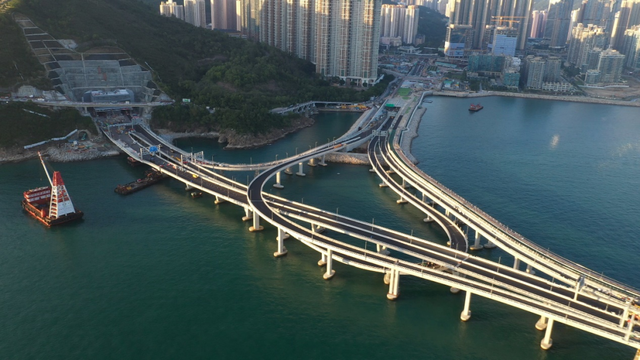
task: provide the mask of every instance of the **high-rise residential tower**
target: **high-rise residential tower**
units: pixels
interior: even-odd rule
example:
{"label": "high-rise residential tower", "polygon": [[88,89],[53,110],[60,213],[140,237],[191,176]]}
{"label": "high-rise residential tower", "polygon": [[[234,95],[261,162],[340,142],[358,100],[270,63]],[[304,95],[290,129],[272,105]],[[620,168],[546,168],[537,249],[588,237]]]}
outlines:
{"label": "high-rise residential tower", "polygon": [[184,20],[184,9],[183,5],[179,5],[171,0],[167,2],[161,2],[160,7],[160,14],[164,16],[170,17],[172,16],[182,20]]}
{"label": "high-rise residential tower", "polygon": [[570,32],[571,14],[573,7],[573,0],[551,0],[548,9],[547,22],[545,29],[544,38],[549,39],[549,45],[552,47],[561,47],[565,46]]}
{"label": "high-rise residential tower", "polygon": [[205,0],[184,0],[184,4],[185,22],[189,23],[195,26],[202,27],[206,27],[206,19]]}

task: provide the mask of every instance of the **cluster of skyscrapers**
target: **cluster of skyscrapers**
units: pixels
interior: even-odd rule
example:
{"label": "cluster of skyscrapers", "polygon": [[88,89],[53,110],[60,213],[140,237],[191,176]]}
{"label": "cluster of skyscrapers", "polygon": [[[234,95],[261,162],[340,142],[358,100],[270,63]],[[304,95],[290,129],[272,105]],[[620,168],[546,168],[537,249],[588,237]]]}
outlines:
{"label": "cluster of skyscrapers", "polygon": [[[316,72],[325,77],[337,77],[352,85],[372,85],[377,79],[378,51],[379,45],[381,0],[210,0],[212,25],[213,29],[240,31],[244,36],[268,44],[312,62],[316,65]],[[185,6],[177,5],[171,0],[160,5],[161,15],[173,16],[183,19],[195,19],[191,23],[197,26],[202,26],[201,17],[186,17],[186,1],[197,3],[193,8],[203,14],[201,4],[206,0],[185,0]],[[415,38],[415,32],[407,35]]]}
{"label": "cluster of skyscrapers", "polygon": [[501,53],[512,55],[517,50],[525,49],[530,19],[532,0],[450,0],[447,7],[447,13],[449,20],[445,42],[445,55],[452,57],[459,57],[466,56],[474,51],[492,51],[497,47]]}
{"label": "cluster of skyscrapers", "polygon": [[398,46],[402,44],[414,44],[418,29],[419,13],[419,7],[415,5],[403,6],[405,5],[392,5],[384,4],[381,10],[381,29],[380,33],[381,39],[381,44],[388,45]]}

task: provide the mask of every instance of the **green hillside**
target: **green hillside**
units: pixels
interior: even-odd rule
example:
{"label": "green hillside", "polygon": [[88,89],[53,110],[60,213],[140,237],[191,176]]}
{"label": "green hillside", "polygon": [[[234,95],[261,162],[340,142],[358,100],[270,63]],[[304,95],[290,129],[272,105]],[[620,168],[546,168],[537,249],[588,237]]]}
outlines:
{"label": "green hillside", "polygon": [[22,146],[49,139],[53,137],[61,137],[66,135],[75,129],[84,129],[96,134],[96,129],[92,121],[89,117],[82,117],[79,112],[72,109],[66,109],[58,111],[53,111],[40,107],[33,103],[29,102],[27,103],[20,103],[0,104],[0,129],[0,148],[7,147]]}
{"label": "green hillside", "polygon": [[[27,15],[40,27],[59,39],[73,39],[80,45],[79,50],[85,50],[97,45],[112,44],[126,51],[142,65],[152,69],[157,81],[170,96],[177,99],[190,98],[195,106],[192,116],[182,118],[209,130],[232,128],[242,133],[251,132],[262,132],[273,127],[287,126],[287,119],[270,115],[268,109],[313,99],[328,100],[362,101],[381,91],[385,84],[363,91],[332,86],[326,81],[318,78],[311,63],[297,58],[267,45],[230,37],[223,33],[195,27],[176,19],[159,16],[157,6],[151,6],[140,1],[124,0],[65,0],[62,7],[59,0],[10,0],[11,9]],[[160,120],[169,120],[166,115],[182,110],[160,109],[154,116]],[[216,109],[214,116],[197,107],[209,106]]]}

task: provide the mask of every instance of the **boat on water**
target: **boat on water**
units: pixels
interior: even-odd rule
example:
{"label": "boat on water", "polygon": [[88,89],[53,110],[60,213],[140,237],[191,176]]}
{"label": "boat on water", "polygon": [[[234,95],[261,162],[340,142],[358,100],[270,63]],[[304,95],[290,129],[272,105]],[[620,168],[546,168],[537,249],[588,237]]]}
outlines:
{"label": "boat on water", "polygon": [[22,207],[32,216],[44,224],[49,227],[81,219],[84,215],[82,211],[75,209],[59,171],[53,171],[53,179],[48,172],[46,166],[40,153],[38,153],[48,179],[51,186],[40,187],[23,192]]}
{"label": "boat on water", "polygon": [[145,172],[145,176],[142,178],[124,185],[118,185],[113,191],[121,195],[127,195],[136,192],[156,183],[167,177],[167,176],[154,169]]}
{"label": "boat on water", "polygon": [[483,106],[480,104],[471,104],[469,108],[469,111],[474,112],[476,112],[483,109]]}
{"label": "boat on water", "polygon": [[192,198],[197,199],[195,198],[199,198],[203,196],[203,193],[201,192],[191,192],[191,194],[190,194]]}

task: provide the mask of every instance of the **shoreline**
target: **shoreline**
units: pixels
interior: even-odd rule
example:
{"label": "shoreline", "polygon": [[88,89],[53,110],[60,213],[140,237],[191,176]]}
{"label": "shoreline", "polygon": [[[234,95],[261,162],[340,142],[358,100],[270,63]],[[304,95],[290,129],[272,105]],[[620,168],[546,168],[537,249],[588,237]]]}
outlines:
{"label": "shoreline", "polygon": [[494,96],[498,96],[520,98],[530,99],[549,100],[570,102],[587,103],[609,105],[620,105],[625,106],[640,107],[640,101],[638,102],[612,99],[606,99],[589,97],[571,96],[563,96],[547,95],[523,93],[500,92],[496,91],[485,91],[481,93],[474,93],[447,91],[430,91],[430,95],[437,96],[442,96],[464,98],[473,98]]}

